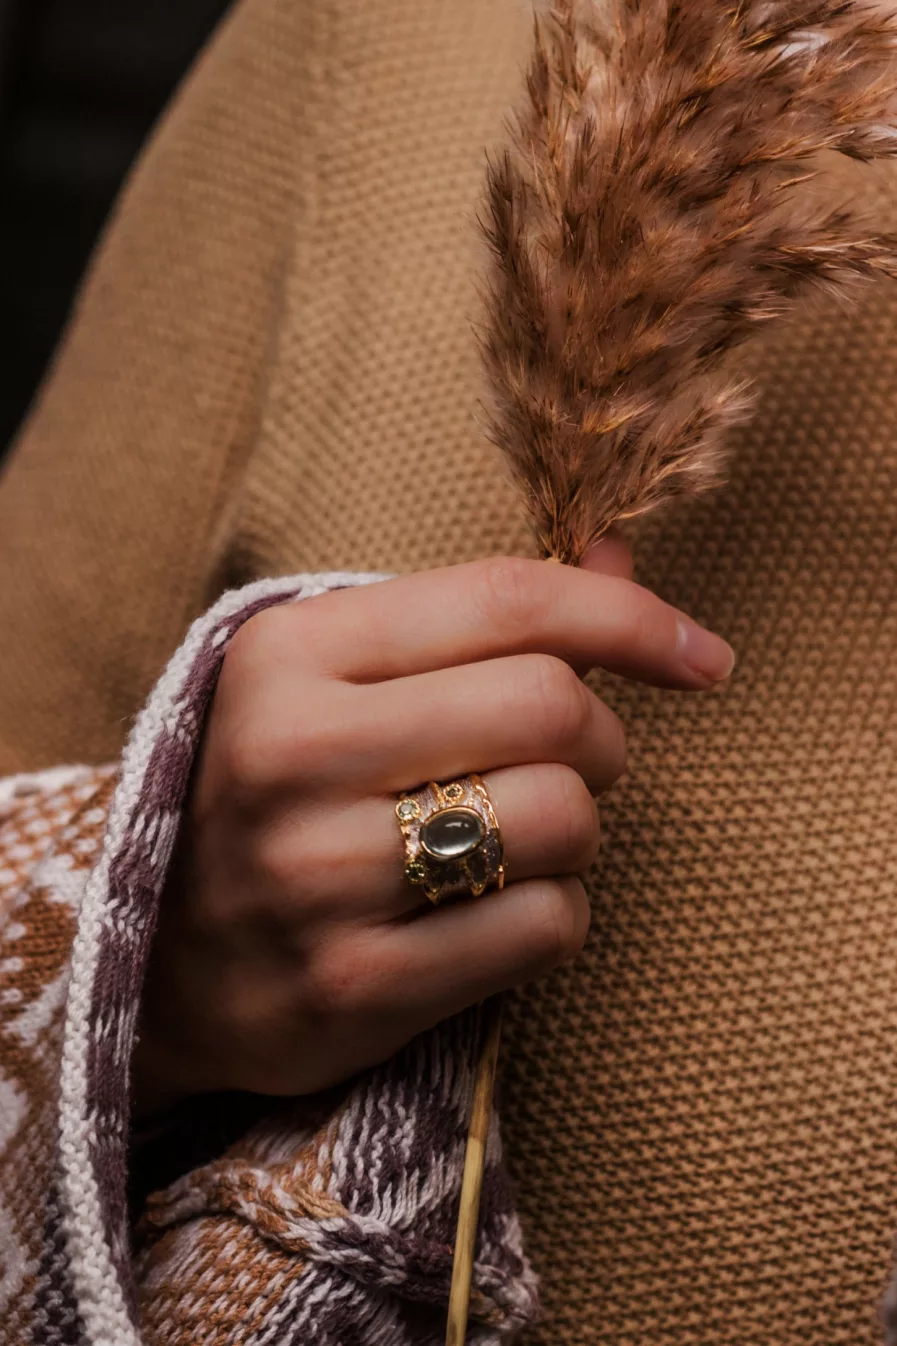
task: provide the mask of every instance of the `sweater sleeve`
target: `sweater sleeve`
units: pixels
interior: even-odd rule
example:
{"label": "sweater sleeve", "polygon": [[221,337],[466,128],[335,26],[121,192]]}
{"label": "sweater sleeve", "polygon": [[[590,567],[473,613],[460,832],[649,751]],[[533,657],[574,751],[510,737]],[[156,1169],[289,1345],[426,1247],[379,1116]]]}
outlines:
{"label": "sweater sleeve", "polygon": [[[229,640],[242,623],[265,606],[377,580],[378,575],[327,575],[263,581],[227,595],[193,625],[136,721],[120,764],[68,769],[0,782],[0,1120],[0,1312],[9,1346],[31,1343],[230,1343],[425,1344],[441,1343],[479,1022],[473,1010],[427,1033],[389,1062],[326,1098],[257,1105],[238,1139],[145,1200],[136,1218],[128,1211],[129,1075],[140,991],[155,920],[204,717]],[[535,1296],[494,1125],[487,1162],[469,1341],[482,1345],[501,1342],[534,1316]]]}

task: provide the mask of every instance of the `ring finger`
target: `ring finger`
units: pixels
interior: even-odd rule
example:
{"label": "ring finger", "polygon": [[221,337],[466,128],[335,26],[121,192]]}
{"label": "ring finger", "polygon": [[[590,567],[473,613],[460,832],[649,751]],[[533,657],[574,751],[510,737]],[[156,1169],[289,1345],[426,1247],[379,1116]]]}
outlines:
{"label": "ring finger", "polygon": [[[405,857],[401,833],[395,817],[395,798],[371,798],[338,811],[328,810],[299,828],[286,815],[269,841],[269,862],[278,875],[295,875],[295,900],[307,915],[314,915],[328,923],[355,919],[369,925],[387,922],[429,905],[420,888],[411,885],[404,877]],[[569,767],[555,763],[540,763],[501,769],[484,774],[502,834],[507,883],[541,875],[574,874],[587,870],[597,856],[599,837],[598,809],[581,777]]]}

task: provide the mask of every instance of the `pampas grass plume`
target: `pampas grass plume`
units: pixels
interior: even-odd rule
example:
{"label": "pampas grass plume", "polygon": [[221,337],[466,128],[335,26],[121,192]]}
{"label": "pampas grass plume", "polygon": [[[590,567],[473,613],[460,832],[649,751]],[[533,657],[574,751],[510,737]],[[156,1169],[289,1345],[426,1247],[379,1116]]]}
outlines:
{"label": "pampas grass plume", "polygon": [[786,312],[810,288],[836,289],[877,273],[897,273],[897,239],[870,231],[849,212],[806,189],[826,150],[868,161],[897,154],[897,23],[891,10],[859,0],[557,0],[538,22],[525,100],[505,152],[489,164],[485,230],[491,251],[483,350],[491,387],[490,435],[504,452],[527,499],[543,553],[574,564],[613,522],[646,512],[670,497],[702,491],[719,480],[725,432],[749,412],[749,391],[724,358],[734,347]]}

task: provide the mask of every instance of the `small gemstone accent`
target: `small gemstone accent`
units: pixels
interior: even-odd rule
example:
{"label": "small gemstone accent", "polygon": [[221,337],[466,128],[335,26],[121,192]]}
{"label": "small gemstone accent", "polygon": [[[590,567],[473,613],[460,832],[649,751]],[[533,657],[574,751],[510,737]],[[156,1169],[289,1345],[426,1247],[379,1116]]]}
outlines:
{"label": "small gemstone accent", "polygon": [[396,808],[396,812],[400,821],[410,821],[419,816],[420,808],[416,800],[406,799],[399,802]]}
{"label": "small gemstone accent", "polygon": [[426,881],[427,873],[425,865],[420,860],[414,860],[407,865],[405,871],[406,877],[411,883],[418,884]]}
{"label": "small gemstone accent", "polygon": [[420,842],[425,851],[435,858],[446,861],[456,859],[468,854],[479,846],[485,836],[485,825],[479,815],[470,808],[450,808],[432,814],[423,825],[420,832]]}
{"label": "small gemstone accent", "polygon": [[463,788],[459,783],[455,782],[448,785],[444,788],[443,793],[446,800],[453,802],[460,800],[463,796]]}

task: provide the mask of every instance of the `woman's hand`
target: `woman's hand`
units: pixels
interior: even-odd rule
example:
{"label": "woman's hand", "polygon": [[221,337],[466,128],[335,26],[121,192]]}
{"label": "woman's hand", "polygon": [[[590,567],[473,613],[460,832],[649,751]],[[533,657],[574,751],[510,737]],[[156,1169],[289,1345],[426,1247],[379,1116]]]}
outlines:
{"label": "woman's hand", "polygon": [[[729,646],[628,579],[628,554],[614,541],[597,548],[583,569],[513,558],[498,558],[403,577],[271,609],[245,623],[225,657],[152,953],[135,1064],[136,1107],[144,1113],[191,1093],[231,1088],[300,1095],[332,1084],[388,1056],[423,1029],[498,990],[534,977],[576,954],[584,942],[590,911],[581,877],[597,853],[599,828],[594,796],[609,787],[625,769],[624,732],[617,718],[579,679],[593,665],[661,686],[702,690],[727,677],[733,663]],[[507,883],[503,891],[434,908],[404,877],[402,842],[394,811],[398,791],[472,772],[484,774],[504,836]]]}

